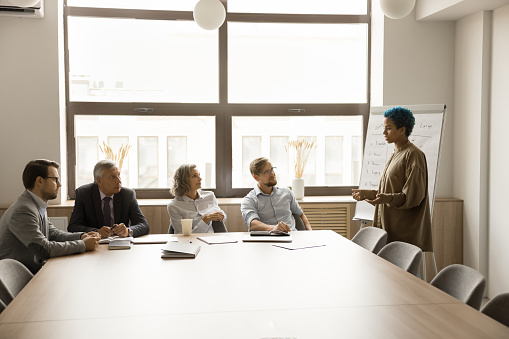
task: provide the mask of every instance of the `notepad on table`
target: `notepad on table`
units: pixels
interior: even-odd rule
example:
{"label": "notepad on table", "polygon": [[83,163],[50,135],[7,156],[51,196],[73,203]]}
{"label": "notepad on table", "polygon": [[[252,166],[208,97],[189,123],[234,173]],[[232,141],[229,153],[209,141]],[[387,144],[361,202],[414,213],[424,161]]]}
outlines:
{"label": "notepad on table", "polygon": [[272,246],[278,247],[290,250],[295,250],[312,248],[326,246],[325,244],[309,244],[297,243],[293,243],[291,244],[273,244]]}
{"label": "notepad on table", "polygon": [[130,237],[126,237],[128,238],[117,238],[110,241],[108,247],[110,250],[125,249],[130,249],[132,245],[132,241],[131,243],[132,238]]}
{"label": "notepad on table", "polygon": [[218,236],[200,236],[196,238],[208,244],[217,244],[232,243],[236,243],[239,241],[230,237],[220,235]]}
{"label": "notepad on table", "polygon": [[200,250],[200,245],[189,243],[189,244],[177,242],[168,242],[162,249],[161,258],[195,258]]}
{"label": "notepad on table", "polygon": [[292,237],[291,235],[285,236],[272,236],[274,235],[260,236],[261,235],[255,236],[247,235],[242,238],[243,243],[244,242],[282,242],[287,243],[292,242]]}
{"label": "notepad on table", "polygon": [[157,244],[159,243],[164,244],[168,242],[177,242],[178,240],[179,239],[168,234],[149,234],[136,238],[134,238],[133,241],[134,244]]}
{"label": "notepad on table", "polygon": [[111,241],[119,239],[119,240],[122,239],[128,240],[132,242],[133,241],[133,237],[124,237],[114,236],[110,236],[110,237],[102,239],[99,240],[99,244],[109,244]]}

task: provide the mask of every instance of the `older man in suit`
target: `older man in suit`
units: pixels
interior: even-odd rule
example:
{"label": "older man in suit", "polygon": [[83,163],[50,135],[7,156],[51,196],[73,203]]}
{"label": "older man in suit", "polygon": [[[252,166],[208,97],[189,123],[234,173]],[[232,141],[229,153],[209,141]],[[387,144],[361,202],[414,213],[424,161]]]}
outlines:
{"label": "older man in suit", "polygon": [[41,159],[30,161],[25,167],[22,178],[26,189],[7,210],[0,221],[0,259],[9,258],[21,261],[34,275],[41,267],[48,258],[79,253],[95,250],[100,236],[96,232],[84,233],[70,233],[56,229],[48,219],[46,211],[48,201],[56,198],[61,186],[58,173],[59,164],[48,160]]}
{"label": "older man in suit", "polygon": [[120,176],[120,172],[116,163],[110,160],[101,160],[94,166],[94,174],[95,182],[90,184],[83,185],[76,190],[76,198],[74,207],[67,231],[74,232],[80,231],[84,232],[97,231],[103,239],[113,235],[123,237],[130,236],[137,237],[149,233],[149,226],[139,207],[134,190],[122,187]]}

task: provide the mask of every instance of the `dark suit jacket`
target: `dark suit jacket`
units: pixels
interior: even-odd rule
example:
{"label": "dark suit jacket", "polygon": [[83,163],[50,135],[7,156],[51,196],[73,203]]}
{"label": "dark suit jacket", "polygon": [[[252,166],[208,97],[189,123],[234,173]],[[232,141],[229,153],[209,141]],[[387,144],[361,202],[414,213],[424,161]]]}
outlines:
{"label": "dark suit jacket", "polygon": [[[76,191],[76,198],[74,207],[68,227],[68,232],[85,232],[96,231],[103,226],[103,215],[99,190],[97,183],[92,183],[81,186]],[[124,223],[128,228],[132,230],[134,237],[144,235],[149,233],[149,226],[138,205],[135,193],[132,189],[122,187],[120,192],[113,196],[114,222],[116,224]]]}

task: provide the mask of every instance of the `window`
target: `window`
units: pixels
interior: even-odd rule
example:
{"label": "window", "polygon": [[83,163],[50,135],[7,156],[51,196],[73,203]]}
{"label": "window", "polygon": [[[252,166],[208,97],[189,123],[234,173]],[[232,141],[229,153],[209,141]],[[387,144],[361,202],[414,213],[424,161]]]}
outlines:
{"label": "window", "polygon": [[276,167],[279,185],[290,185],[294,176],[290,155],[285,148],[291,140],[302,139],[315,142],[317,146],[310,155],[304,174],[307,195],[328,195],[349,194],[349,189],[358,185],[362,155],[363,136],[369,112],[369,73],[370,1],[318,0],[311,2],[283,0],[222,0],[227,9],[227,23],[215,31],[205,31],[194,24],[192,11],[197,0],[168,1],[162,0],[65,0],[66,69],[69,166],[69,197],[74,198],[74,189],[93,180],[92,168],[104,155],[98,148],[106,143],[115,152],[123,145],[131,146],[121,170],[123,185],[136,189],[139,198],[168,198],[175,171],[182,163],[195,163],[202,175],[204,189],[213,190],[218,197],[244,196],[255,183],[249,172],[249,164],[255,157],[268,156]]}

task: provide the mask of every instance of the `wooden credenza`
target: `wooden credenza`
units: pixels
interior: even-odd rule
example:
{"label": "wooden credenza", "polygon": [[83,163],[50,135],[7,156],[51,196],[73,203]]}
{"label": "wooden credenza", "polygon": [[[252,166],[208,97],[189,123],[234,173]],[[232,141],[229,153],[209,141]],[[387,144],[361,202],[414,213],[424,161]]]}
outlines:
{"label": "wooden credenza", "polygon": [[[455,198],[437,198],[435,202],[432,222],[434,251],[438,271],[451,264],[463,262],[463,201]],[[349,239],[355,235],[360,227],[360,222],[351,220],[355,212],[355,201],[349,196],[339,196],[335,197],[306,197],[298,202],[315,230],[330,229]],[[170,220],[166,207],[170,199],[162,199],[150,200],[139,200],[140,207],[150,225],[150,234],[167,233]],[[218,203],[227,215],[226,225],[229,232],[244,232],[248,230],[242,218],[240,210],[241,198],[218,198]],[[48,217],[65,217],[69,220],[73,209],[74,201],[68,201],[60,205],[50,205],[47,210]],[[426,256],[427,270],[427,280],[430,281],[434,276],[434,270],[429,252]],[[0,216],[4,213],[6,207],[0,209]]]}

